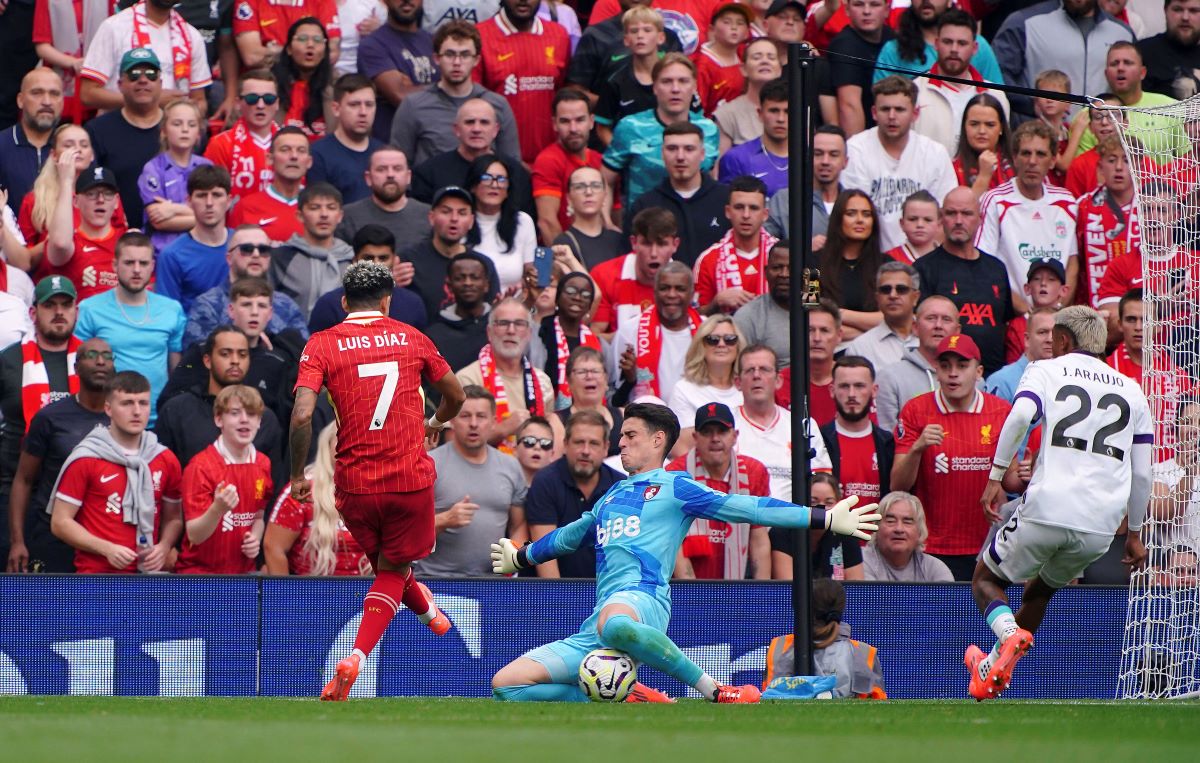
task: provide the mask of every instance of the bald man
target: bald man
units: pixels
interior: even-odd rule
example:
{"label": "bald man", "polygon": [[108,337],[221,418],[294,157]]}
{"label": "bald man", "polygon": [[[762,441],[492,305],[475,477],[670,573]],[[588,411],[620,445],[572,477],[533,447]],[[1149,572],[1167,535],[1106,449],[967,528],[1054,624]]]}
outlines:
{"label": "bald man", "polygon": [[39,67],[27,73],[21,81],[21,88],[16,97],[16,104],[20,111],[19,120],[13,127],[0,133],[0,183],[7,192],[9,205],[15,214],[27,192],[31,190],[35,179],[50,152],[48,144],[52,133],[61,118],[64,103],[63,83],[59,75],[51,68]]}

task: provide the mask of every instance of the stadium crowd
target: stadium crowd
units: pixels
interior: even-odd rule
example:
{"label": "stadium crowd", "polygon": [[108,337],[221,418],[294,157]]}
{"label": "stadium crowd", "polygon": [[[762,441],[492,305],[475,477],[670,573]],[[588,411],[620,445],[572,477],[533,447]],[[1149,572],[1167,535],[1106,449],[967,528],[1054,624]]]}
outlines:
{"label": "stadium crowd", "polygon": [[[581,516],[621,475],[617,444],[625,404],[665,401],[685,428],[669,462],[718,490],[791,499],[790,264],[787,44],[807,40],[819,51],[810,267],[820,268],[823,299],[809,317],[812,500],[829,506],[847,494],[882,503],[882,528],[868,545],[812,532],[814,572],[843,580],[966,581],[990,527],[979,504],[998,436],[1025,365],[1049,357],[1054,311],[1067,304],[1092,304],[1109,320],[1113,371],[1142,379],[1143,287],[1200,302],[1200,274],[1193,265],[1167,283],[1142,283],[1142,240],[1184,260],[1196,247],[1200,225],[1177,217],[1178,198],[1197,194],[1197,136],[1185,124],[1133,112],[1126,127],[1163,179],[1142,185],[1142,221],[1113,112],[987,88],[1000,82],[1127,106],[1162,106],[1200,91],[1200,0],[1050,0],[1043,2],[796,0],[182,0],[7,0],[0,25],[0,415],[0,552],[9,572],[371,574],[333,504],[335,411],[321,404],[311,458],[312,502],[299,504],[288,493],[288,431],[298,365],[308,336],[344,319],[340,276],[354,260],[382,262],[395,278],[390,314],[431,337],[466,388],[466,402],[441,443],[429,443],[436,466],[437,550],[418,564],[421,577],[488,575],[488,545],[500,537],[533,541]],[[1200,412],[1194,332],[1155,343],[1187,349],[1159,360],[1160,438],[1174,455],[1156,467],[1155,517],[1200,511]],[[698,519],[679,554],[677,578],[790,578],[791,534]],[[542,577],[594,575],[595,553],[587,542],[579,552],[531,571]],[[1121,535],[1084,581],[1124,581]],[[1035,431],[1004,485],[1016,495],[1028,481],[1041,433]],[[913,80],[887,66],[960,78]]]}

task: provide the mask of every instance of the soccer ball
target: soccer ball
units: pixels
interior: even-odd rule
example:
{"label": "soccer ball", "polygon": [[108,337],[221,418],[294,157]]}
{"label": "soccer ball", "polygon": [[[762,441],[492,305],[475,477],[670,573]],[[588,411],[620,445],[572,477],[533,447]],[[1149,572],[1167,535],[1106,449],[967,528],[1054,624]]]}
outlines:
{"label": "soccer ball", "polygon": [[620,651],[602,648],[594,650],[587,654],[580,664],[579,671],[579,687],[590,700],[598,702],[602,701],[621,702],[626,698],[637,679],[636,670],[637,664],[631,657]]}

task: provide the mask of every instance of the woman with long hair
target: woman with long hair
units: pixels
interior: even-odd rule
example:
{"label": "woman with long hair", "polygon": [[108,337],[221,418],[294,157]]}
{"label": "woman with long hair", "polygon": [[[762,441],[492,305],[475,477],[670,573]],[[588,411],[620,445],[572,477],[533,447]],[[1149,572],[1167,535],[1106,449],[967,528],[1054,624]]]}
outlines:
{"label": "woman with long hair", "polygon": [[986,93],[980,93],[971,98],[963,112],[958,148],[953,164],[959,184],[970,187],[977,199],[990,190],[1013,178],[1015,174],[1010,157],[1008,122],[1001,103],[994,97]]}
{"label": "woman with long hair", "polygon": [[272,69],[277,81],[281,107],[282,124],[300,127],[313,142],[323,136],[333,120],[330,105],[332,92],[333,68],[329,58],[329,42],[325,29],[316,17],[305,17],[297,21],[289,28],[286,44]]}
{"label": "woman with long hair", "polygon": [[731,316],[717,312],[706,319],[693,336],[685,357],[683,375],[672,389],[668,405],[678,418],[681,429],[679,439],[669,455],[673,458],[686,454],[694,442],[694,422],[697,408],[714,402],[725,403],[732,411],[743,403],[742,393],[735,382],[738,371],[738,358],[747,343]]}
{"label": "woman with long hair", "polygon": [[508,160],[494,154],[485,154],[475,159],[469,167],[466,183],[475,200],[475,225],[468,236],[468,241],[476,251],[492,260],[498,274],[502,291],[521,287],[525,263],[533,263],[537,240],[536,226],[529,215],[519,210],[512,190],[513,172]]}
{"label": "woman with long hair", "polygon": [[840,192],[830,215],[825,244],[817,255],[824,294],[838,304],[842,321],[844,341],[848,341],[879,324],[883,320],[876,301],[876,274],[884,259],[880,247],[879,216],[869,196],[863,190],[851,189]]}
{"label": "woman with long hair", "polygon": [[[808,537],[811,545],[812,573],[814,577],[841,580],[864,580],[863,558],[859,542],[852,537],[837,535],[824,530],[810,530]],[[773,528],[770,533],[772,552],[772,578],[778,580],[792,580],[793,558],[792,532],[784,528]],[[813,473],[810,482],[810,506],[832,508],[842,497],[837,478],[828,472]]]}
{"label": "woman with long hair", "polygon": [[355,576],[372,574],[371,563],[343,524],[334,503],[333,469],[336,446],[336,423],[331,423],[320,432],[315,462],[305,468],[305,476],[312,482],[312,502],[300,503],[291,497],[290,485],[285,485],[270,517],[263,540],[263,548],[267,572],[272,575]]}
{"label": "woman with long hair", "polygon": [[194,152],[201,137],[200,130],[205,124],[199,105],[190,99],[181,98],[164,106],[160,137],[161,152],[146,163],[138,181],[138,189],[145,208],[146,221],[156,253],[195,225],[195,215],[188,204],[187,177],[197,166],[213,164],[210,160]]}

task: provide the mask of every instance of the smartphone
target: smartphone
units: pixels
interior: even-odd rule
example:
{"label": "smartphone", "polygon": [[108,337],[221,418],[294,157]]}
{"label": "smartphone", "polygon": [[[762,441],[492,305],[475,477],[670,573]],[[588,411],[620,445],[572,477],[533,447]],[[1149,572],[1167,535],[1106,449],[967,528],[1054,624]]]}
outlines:
{"label": "smartphone", "polygon": [[551,284],[553,263],[553,253],[550,247],[539,246],[535,250],[534,263],[537,275],[537,286],[540,288],[546,288]]}
{"label": "smartphone", "polygon": [[1168,281],[1169,283],[1168,290],[1173,292],[1178,290],[1185,281],[1186,279],[1186,272],[1184,268],[1177,268],[1169,271],[1168,274]]}

